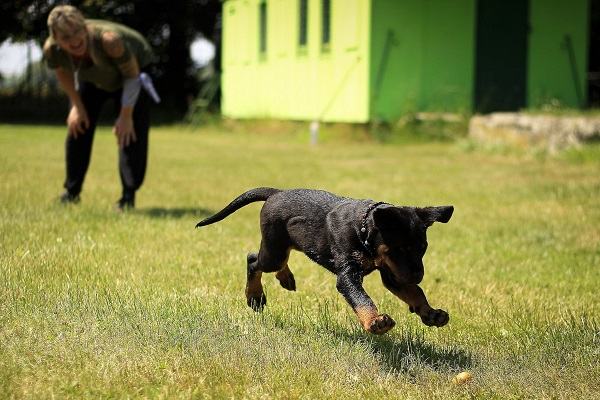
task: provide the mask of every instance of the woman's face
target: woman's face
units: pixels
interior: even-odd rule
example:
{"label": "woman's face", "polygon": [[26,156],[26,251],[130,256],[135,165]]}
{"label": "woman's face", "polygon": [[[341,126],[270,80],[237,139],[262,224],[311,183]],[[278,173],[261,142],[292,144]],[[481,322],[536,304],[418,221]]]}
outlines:
{"label": "woman's face", "polygon": [[56,42],[61,48],[69,53],[74,56],[80,57],[86,54],[87,49],[88,39],[87,31],[85,27],[79,27],[69,31],[56,31],[55,36]]}

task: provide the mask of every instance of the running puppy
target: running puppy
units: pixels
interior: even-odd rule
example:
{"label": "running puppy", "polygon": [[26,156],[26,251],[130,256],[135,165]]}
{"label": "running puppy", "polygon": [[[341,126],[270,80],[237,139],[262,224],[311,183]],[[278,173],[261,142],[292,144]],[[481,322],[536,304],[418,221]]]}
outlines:
{"label": "running puppy", "polygon": [[363,277],[378,269],[380,273],[384,286],[409,305],[409,310],[419,315],[424,325],[442,327],[450,321],[447,312],[430,306],[424,293],[418,285],[423,280],[424,270],[422,259],[427,248],[426,229],[435,222],[448,222],[453,212],[452,206],[418,208],[414,207],[398,207],[387,203],[341,197],[325,191],[305,189],[282,190],[271,188],[254,188],[240,195],[221,211],[199,222],[196,227],[205,226],[220,221],[242,207],[256,201],[265,201],[260,214],[260,223],[262,238],[258,254],[249,253],[247,257],[247,273],[246,296],[248,305],[256,311],[261,311],[267,302],[260,279],[263,272],[274,272],[282,287],[292,291],[296,289],[295,279],[287,264],[290,250],[294,249],[302,252],[315,262],[337,275],[336,287],[353,309],[365,330],[375,334],[382,334],[394,327],[395,322],[388,314],[381,314],[362,286]]}

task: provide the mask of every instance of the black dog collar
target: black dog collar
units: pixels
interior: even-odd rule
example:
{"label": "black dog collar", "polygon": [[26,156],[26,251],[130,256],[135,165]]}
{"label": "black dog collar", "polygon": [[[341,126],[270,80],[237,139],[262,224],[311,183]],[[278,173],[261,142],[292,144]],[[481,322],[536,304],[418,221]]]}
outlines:
{"label": "black dog collar", "polygon": [[371,244],[369,241],[370,236],[368,230],[367,225],[367,221],[370,214],[373,211],[378,207],[383,204],[388,204],[384,202],[377,202],[370,205],[367,209],[364,214],[361,222],[360,233],[360,239],[362,245],[369,255],[374,256],[373,252],[371,248]]}

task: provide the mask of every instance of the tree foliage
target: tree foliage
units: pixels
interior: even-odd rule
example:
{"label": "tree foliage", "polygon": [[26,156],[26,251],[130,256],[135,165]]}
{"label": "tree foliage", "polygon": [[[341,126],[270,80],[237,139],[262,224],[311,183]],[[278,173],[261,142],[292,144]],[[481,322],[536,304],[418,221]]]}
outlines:
{"label": "tree foliage", "polygon": [[[126,24],[142,33],[154,48],[159,62],[153,66],[153,74],[166,106],[183,113],[187,105],[188,97],[195,92],[195,82],[189,50],[190,44],[197,35],[202,34],[219,48],[221,0],[74,0],[67,2],[79,8],[87,18],[105,19]],[[13,0],[0,3],[0,42],[9,39],[20,41],[32,39],[42,44],[48,35],[46,23],[47,15],[56,4],[66,3],[53,0]]]}

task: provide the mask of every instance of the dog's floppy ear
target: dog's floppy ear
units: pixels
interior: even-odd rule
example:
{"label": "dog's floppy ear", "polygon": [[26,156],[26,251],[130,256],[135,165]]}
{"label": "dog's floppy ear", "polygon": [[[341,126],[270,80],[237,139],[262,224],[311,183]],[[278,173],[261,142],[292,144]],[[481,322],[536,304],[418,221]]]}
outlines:
{"label": "dog's floppy ear", "polygon": [[417,214],[421,220],[425,223],[427,227],[431,226],[434,222],[438,222],[447,223],[450,219],[452,215],[454,210],[454,206],[440,206],[436,207],[431,207],[417,208],[416,210]]}
{"label": "dog's floppy ear", "polygon": [[389,207],[384,207],[376,208],[373,213],[373,217],[375,225],[384,237],[389,237],[390,234],[395,236],[410,229],[410,218],[403,209],[391,206]]}

